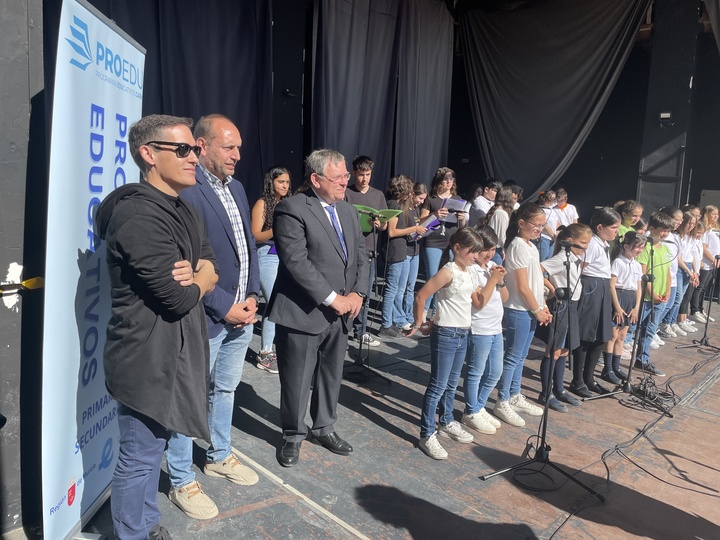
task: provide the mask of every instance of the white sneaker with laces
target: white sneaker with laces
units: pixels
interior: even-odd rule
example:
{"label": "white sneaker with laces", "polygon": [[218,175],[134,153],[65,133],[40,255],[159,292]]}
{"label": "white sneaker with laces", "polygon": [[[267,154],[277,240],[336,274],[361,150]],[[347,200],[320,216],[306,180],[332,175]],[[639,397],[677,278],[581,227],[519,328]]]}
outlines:
{"label": "white sneaker with laces", "polygon": [[699,330],[692,325],[687,322],[689,321],[683,321],[683,322],[679,324],[679,328],[683,330],[687,333],[693,333],[698,331]]}
{"label": "white sneaker with laces", "polygon": [[675,338],[678,336],[677,335],[673,330],[670,324],[662,324],[658,330],[658,335],[659,335],[663,338]]}
{"label": "white sneaker with laces", "polygon": [[378,346],[382,343],[380,341],[376,339],[371,335],[366,333],[362,335],[361,342],[362,344],[370,346]]}
{"label": "white sneaker with laces", "polygon": [[498,419],[493,416],[484,408],[480,409],[480,413],[485,419],[488,422],[496,428],[496,430],[500,428],[502,424]]}
{"label": "white sneaker with laces", "polygon": [[532,416],[542,416],[543,412],[543,408],[535,405],[527,401],[524,395],[520,394],[515,396],[511,396],[509,403],[512,408],[517,412],[522,412],[528,414]]}
{"label": "white sneaker with laces", "polygon": [[703,313],[699,312],[695,313],[696,314],[691,315],[691,319],[698,323],[702,324],[706,324],[707,320]]}
{"label": "white sneaker with laces", "polygon": [[674,333],[678,336],[685,336],[688,334],[682,329],[681,329],[677,323],[673,323],[671,326]]}
{"label": "white sneaker with laces", "polygon": [[446,425],[438,424],[437,433],[441,436],[450,438],[461,443],[471,443],[474,439],[473,435],[464,430],[460,423],[454,420]]}
{"label": "white sneaker with laces", "polygon": [[649,348],[653,350],[656,350],[660,348],[660,345],[656,342],[654,340],[650,342],[650,344]]}
{"label": "white sneaker with laces", "polygon": [[463,414],[461,421],[462,424],[483,434],[496,434],[496,428],[491,423],[486,420],[480,412],[476,413],[470,414]]}
{"label": "white sneaker with laces", "polygon": [[653,337],[653,341],[659,345],[660,346],[662,346],[666,344],[665,341],[662,340],[658,334],[655,334]]}
{"label": "white sneaker with laces", "polygon": [[428,437],[421,437],[418,446],[425,454],[434,459],[439,460],[447,459],[448,455],[447,451],[440,444],[436,436],[437,432],[435,432]]}
{"label": "white sneaker with laces", "polygon": [[495,405],[493,412],[494,415],[501,420],[511,425],[518,427],[522,427],[525,425],[525,421],[520,417],[510,405],[508,401],[502,401],[498,400]]}

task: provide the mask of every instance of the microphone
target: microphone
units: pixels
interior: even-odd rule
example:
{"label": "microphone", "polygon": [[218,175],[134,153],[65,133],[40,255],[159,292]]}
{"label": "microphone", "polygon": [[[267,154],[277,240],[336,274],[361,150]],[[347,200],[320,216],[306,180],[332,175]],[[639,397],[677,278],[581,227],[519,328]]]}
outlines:
{"label": "microphone", "polygon": [[571,243],[567,241],[563,240],[559,241],[559,243],[563,248],[567,249],[574,248],[579,249],[584,251],[586,249],[585,248],[577,244]]}

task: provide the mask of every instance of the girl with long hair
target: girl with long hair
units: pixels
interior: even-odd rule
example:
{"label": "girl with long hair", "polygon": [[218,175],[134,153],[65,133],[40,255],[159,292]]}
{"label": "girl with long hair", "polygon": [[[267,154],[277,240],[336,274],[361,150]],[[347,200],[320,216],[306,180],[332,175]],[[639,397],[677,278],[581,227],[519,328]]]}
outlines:
{"label": "girl with long hair", "polygon": [[511,187],[504,186],[497,191],[496,197],[493,205],[488,212],[485,219],[485,223],[493,229],[498,237],[498,243],[496,247],[496,253],[492,259],[495,264],[502,264],[504,256],[504,249],[506,237],[506,232],[510,222],[510,217],[513,212],[514,199],[513,198],[513,191]]}
{"label": "girl with long hair", "polygon": [[504,307],[504,325],[506,329],[506,343],[503,361],[503,370],[497,386],[498,396],[493,412],[495,416],[511,425],[522,427],[526,423],[517,412],[523,412],[533,416],[542,416],[542,409],[528,402],[521,393],[521,384],[523,365],[537,326],[551,323],[552,317],[544,301],[544,286],[538,251],[532,241],[537,239],[545,225],[545,214],[538,205],[531,203],[524,203],[512,214],[507,230],[505,244],[506,249],[505,266],[507,273],[505,280],[509,295]]}
{"label": "girl with long hair", "polygon": [[[278,202],[290,195],[290,173],[285,167],[272,167],[266,172],[263,182],[263,192],[252,208],[251,221],[251,227],[257,246],[261,290],[267,304],[275,282],[279,261],[273,239],[273,212]],[[261,339],[261,349],[257,357],[256,367],[274,373],[278,373],[277,364],[277,358],[273,350],[273,345],[275,333],[275,324],[263,315]]]}
{"label": "girl with long hair", "polygon": [[[437,439],[438,434],[462,443],[470,443],[474,438],[454,418],[454,398],[467,348],[467,341],[471,323],[472,296],[478,285],[468,267],[474,264],[478,253],[484,249],[483,239],[474,228],[468,227],[456,231],[443,251],[440,270],[427,281],[417,294],[414,305],[414,323],[406,335],[411,337],[419,328],[424,335],[430,334],[431,371],[429,384],[424,395],[421,415],[419,448],[433,459],[446,459],[448,454]],[[433,322],[421,322],[425,300],[437,292],[437,308]],[[440,420],[436,426],[436,410]],[[449,262],[452,251],[453,261]]]}
{"label": "girl with long hair", "polygon": [[[702,325],[708,316],[705,313],[703,304],[706,292],[711,281],[714,270],[720,266],[720,260],[716,258],[720,253],[720,228],[718,225],[718,218],[719,214],[718,207],[712,205],[708,205],[703,208],[702,215],[702,222],[705,227],[705,232],[702,239],[703,251],[703,255],[700,272],[700,283],[693,293],[691,301],[691,320],[699,321]],[[714,319],[710,317],[712,323]]]}

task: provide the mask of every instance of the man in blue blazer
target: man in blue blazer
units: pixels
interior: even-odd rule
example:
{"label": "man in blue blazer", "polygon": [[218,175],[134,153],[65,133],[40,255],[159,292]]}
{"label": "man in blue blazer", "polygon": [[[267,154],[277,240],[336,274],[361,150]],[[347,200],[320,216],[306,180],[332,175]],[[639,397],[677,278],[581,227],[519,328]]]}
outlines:
{"label": "man in blue blazer", "polygon": [[[216,255],[220,276],[215,289],[203,297],[208,329],[210,352],[210,380],[208,422],[211,434],[204,471],[207,476],[223,477],[238,485],[254,485],[259,478],[252,469],[240,463],[231,450],[231,425],[234,403],[234,392],[240,381],[246,353],[253,334],[259,287],[258,261],[255,242],[252,234],[249,204],[243,186],[231,176],[240,157],[241,136],[236,126],[226,117],[215,114],[202,117],[194,129],[196,144],[202,148],[195,176],[196,184],[183,192],[183,198],[195,208],[204,222],[207,236]],[[217,506],[202,490],[192,470],[192,439],[175,432],[171,437],[166,454],[171,487],[168,498],[190,517],[197,519],[210,519],[218,514]]]}
{"label": "man in blue blazer", "polygon": [[276,343],[281,390],[281,421],[284,443],[277,456],[281,465],[288,467],[298,463],[301,442],[309,436],[305,418],[309,400],[312,420],[311,434],[313,441],[340,455],[352,454],[353,448],[335,432],[336,410],[340,388],[349,327],[363,305],[368,275],[368,259],[356,209],[344,200],[349,176],[344,157],[336,151],[324,149],[311,152],[306,161],[306,190],[280,202],[274,211],[273,230],[279,261],[278,274],[268,307],[270,320],[276,323]]}

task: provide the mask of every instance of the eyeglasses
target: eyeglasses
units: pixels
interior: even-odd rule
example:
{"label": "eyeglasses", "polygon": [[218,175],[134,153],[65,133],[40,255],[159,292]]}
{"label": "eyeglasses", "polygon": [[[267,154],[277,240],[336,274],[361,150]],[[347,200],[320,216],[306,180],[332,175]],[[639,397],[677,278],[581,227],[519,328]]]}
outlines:
{"label": "eyeglasses", "polygon": [[342,175],[332,178],[325,176],[326,175],[316,173],[317,175],[318,176],[324,178],[334,184],[340,183],[340,182],[344,181],[348,181],[351,175],[350,173],[346,173]]}
{"label": "eyeglasses", "polygon": [[525,222],[530,225],[535,229],[544,229],[547,225],[547,221],[546,223],[538,224],[527,221],[529,222]]}
{"label": "eyeglasses", "polygon": [[[180,143],[164,141],[150,141],[144,144],[154,146],[161,150],[173,151],[178,158],[186,158],[192,150],[198,158],[200,155],[202,150],[200,146],[193,146],[186,143]],[[163,148],[159,145],[174,146],[175,150],[168,148]]]}
{"label": "eyeglasses", "polygon": [[450,183],[454,182],[455,178],[453,177],[449,177],[451,178],[445,178],[441,181],[444,182],[450,182]]}

